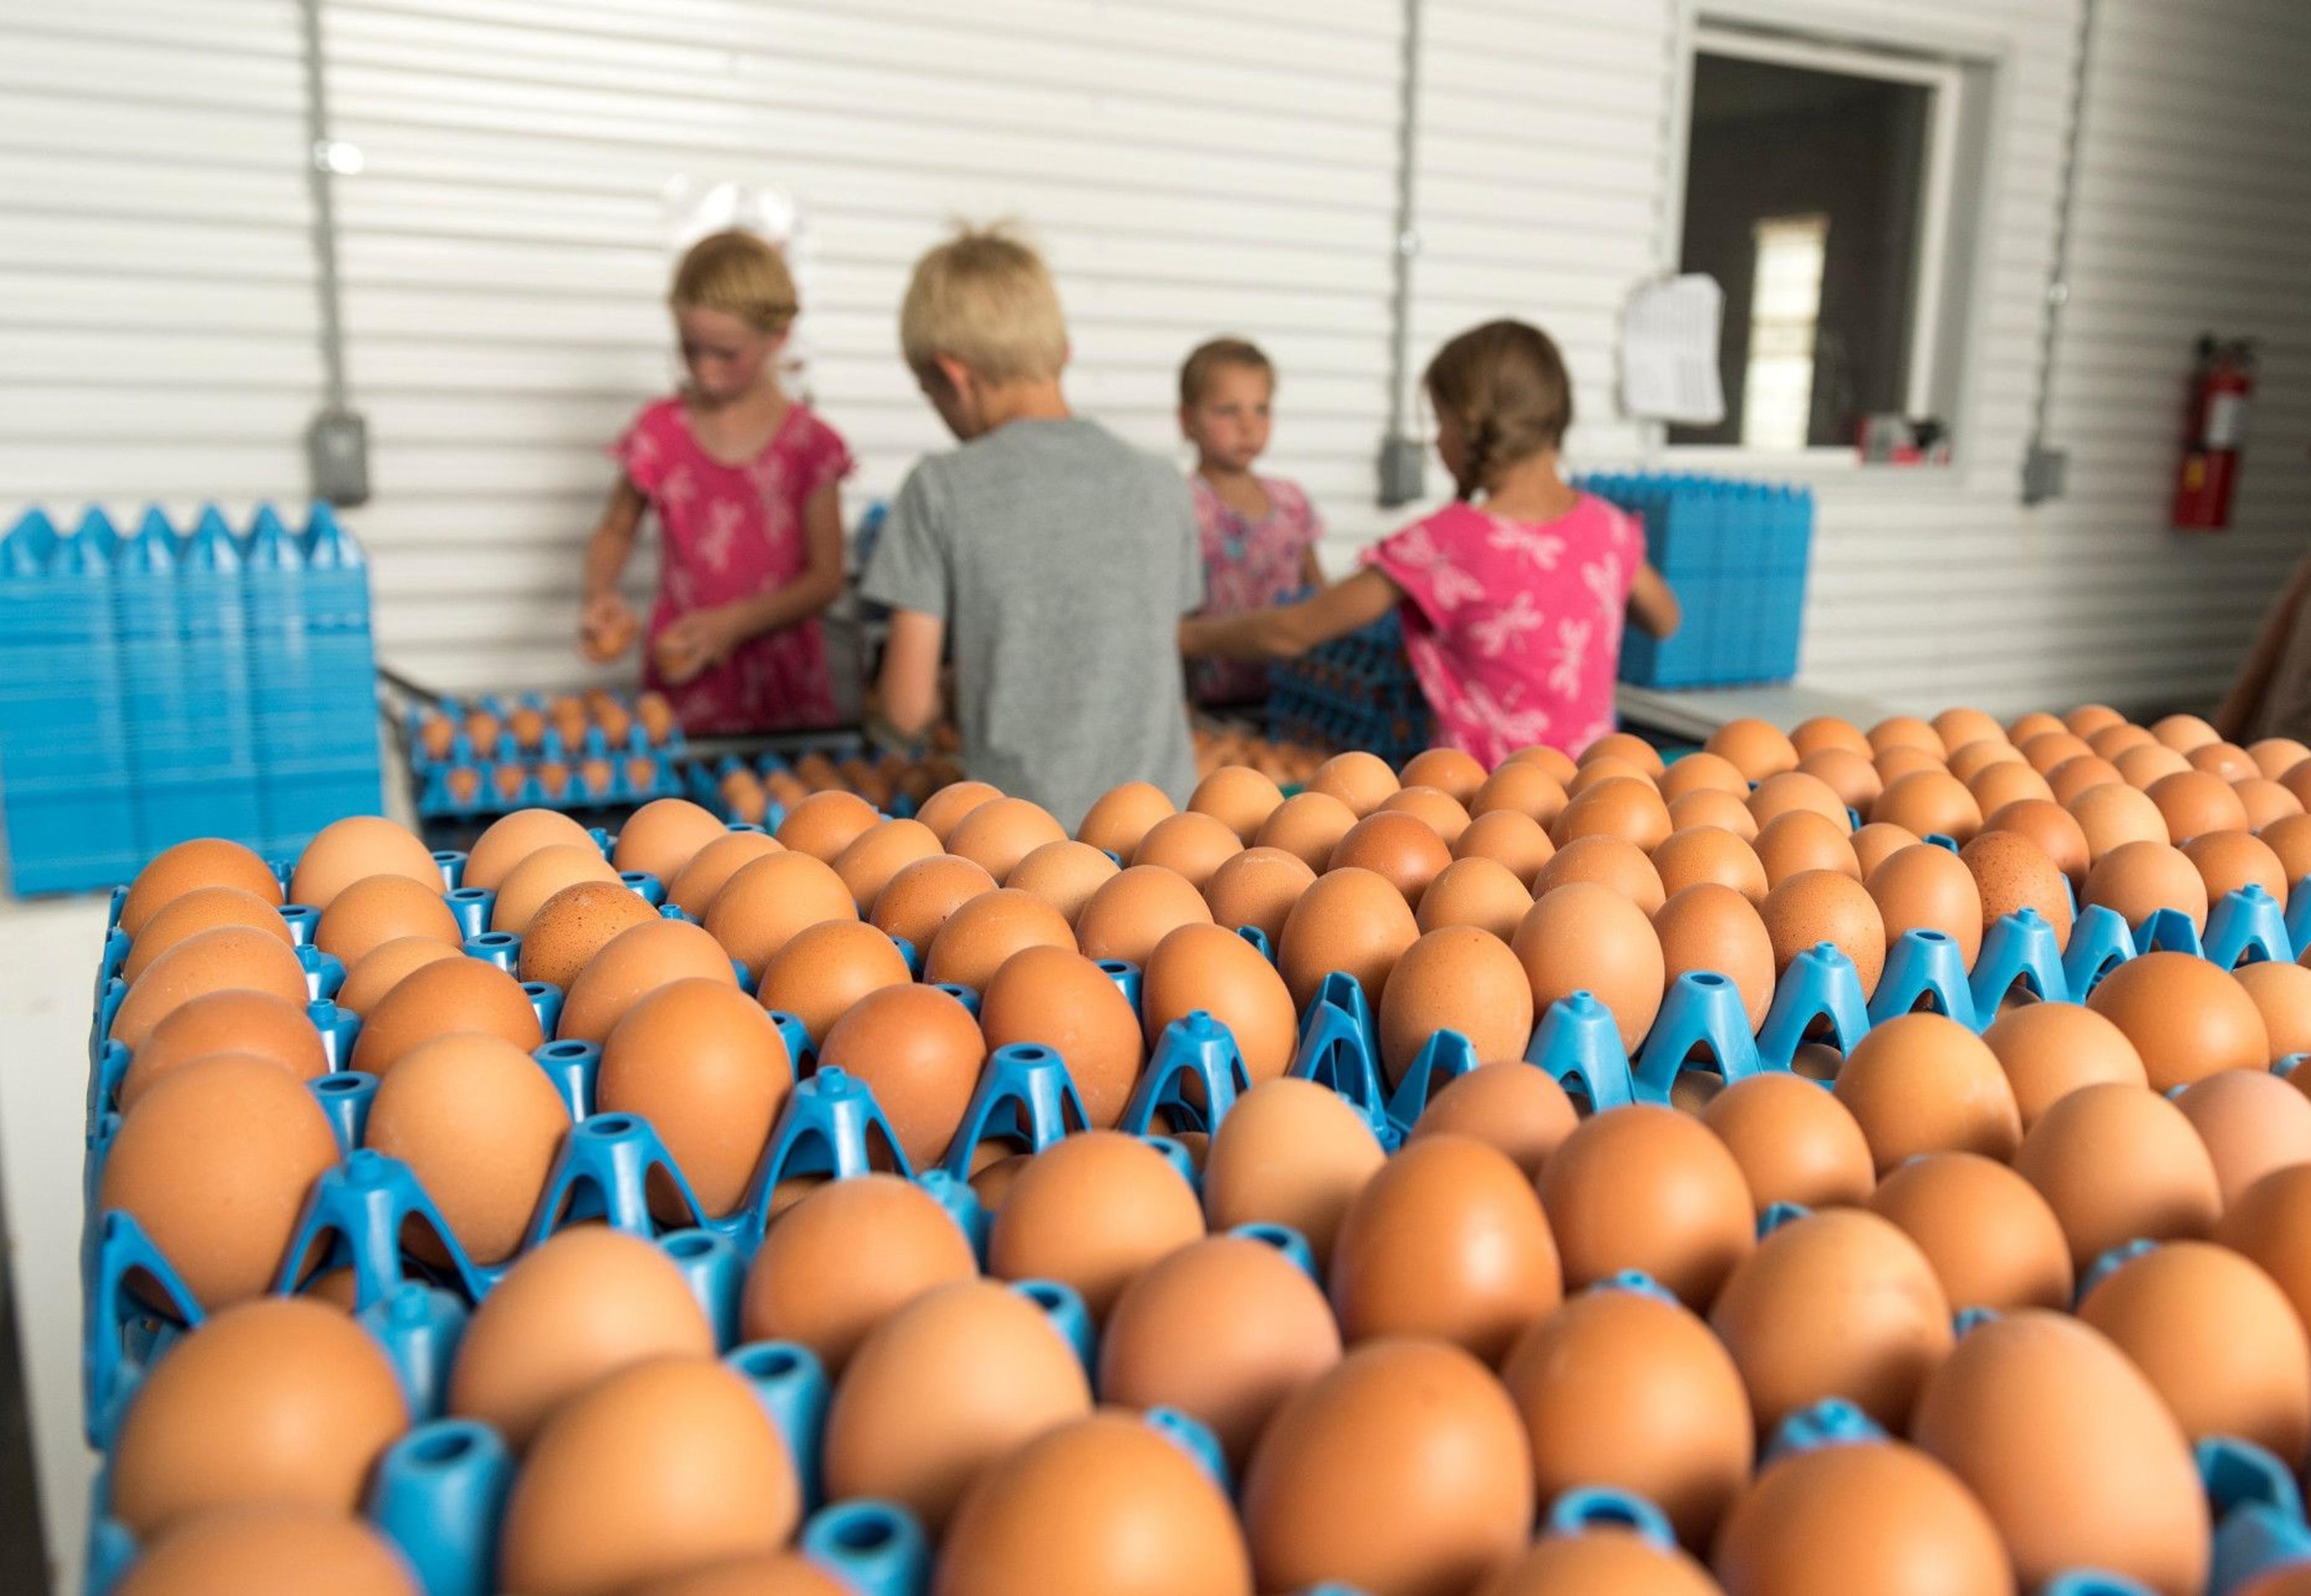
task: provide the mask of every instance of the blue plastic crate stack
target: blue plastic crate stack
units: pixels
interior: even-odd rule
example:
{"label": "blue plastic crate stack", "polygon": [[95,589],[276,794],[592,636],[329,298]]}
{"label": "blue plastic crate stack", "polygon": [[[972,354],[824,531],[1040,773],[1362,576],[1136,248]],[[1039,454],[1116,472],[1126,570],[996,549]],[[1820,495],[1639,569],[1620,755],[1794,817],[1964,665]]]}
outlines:
{"label": "blue plastic crate stack", "polygon": [[[557,725],[554,710],[571,695],[534,692],[448,698],[406,711],[403,730],[418,815],[428,820],[485,818],[531,807],[573,810],[633,807],[685,790],[679,769],[688,749],[682,730],[671,722],[655,737],[640,713],[635,697],[597,690],[586,696],[606,709],[589,711],[581,734],[573,740],[568,735],[578,724]],[[478,721],[493,727],[491,747],[476,748],[471,728]],[[615,737],[599,718],[613,711],[624,732]],[[536,728],[525,741],[520,729],[526,721]]]}
{"label": "blue plastic crate stack", "polygon": [[1606,474],[1578,478],[1575,484],[1637,517],[1644,527],[1648,559],[1675,589],[1684,610],[1683,623],[1674,637],[1658,641],[1630,627],[1624,636],[1618,676],[1626,684],[1660,688],[1686,688],[1783,682],[1795,676],[1799,661],[1814,509],[1810,491],[1784,485],[1678,474]]}
{"label": "blue plastic crate stack", "polygon": [[1432,714],[1405,654],[1400,621],[1393,612],[1364,629],[1315,648],[1298,658],[1277,664],[1266,711],[1266,734],[1272,742],[1369,751],[1399,766],[1431,744]]}
{"label": "blue plastic crate stack", "polygon": [[187,837],[224,835],[274,852],[296,850],[331,818],[379,807],[380,789],[367,567],[359,549],[326,505],[313,506],[302,532],[292,533],[269,505],[240,534],[211,506],[181,532],[155,507],[126,536],[101,508],[90,508],[68,534],[40,509],[25,511],[0,541],[0,807],[4,805],[11,885],[20,894],[84,890],[122,881],[143,858]]}

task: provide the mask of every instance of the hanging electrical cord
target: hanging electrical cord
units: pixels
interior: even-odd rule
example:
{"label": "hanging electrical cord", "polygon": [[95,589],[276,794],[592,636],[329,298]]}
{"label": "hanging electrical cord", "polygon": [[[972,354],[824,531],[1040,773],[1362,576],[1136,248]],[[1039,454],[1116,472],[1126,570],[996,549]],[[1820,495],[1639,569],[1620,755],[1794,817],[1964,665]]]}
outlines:
{"label": "hanging electrical cord", "polygon": [[2024,465],[2021,499],[2027,506],[2061,497],[2066,486],[2067,452],[2047,444],[2053,385],[2062,322],[2070,296],[2069,266],[2097,5],[2097,0],[2080,0],[2064,154],[2058,194],[2055,238],[2047,281],[2029,440]]}
{"label": "hanging electrical cord", "polygon": [[308,183],[312,209],[318,317],[318,342],[323,371],[323,403],[306,433],[314,497],[339,506],[358,505],[370,496],[366,419],[352,407],[345,362],[335,186],[337,178],[359,174],[364,163],[359,147],[332,136],[328,112],[320,0],[302,0],[300,7],[304,62]]}
{"label": "hanging electrical cord", "polygon": [[1378,503],[1386,508],[1415,502],[1423,496],[1424,440],[1413,432],[1410,423],[1409,389],[1412,366],[1413,271],[1420,243],[1417,227],[1417,145],[1422,0],[1405,0],[1401,59],[1397,196],[1392,252],[1391,339],[1389,376],[1389,418],[1378,463]]}

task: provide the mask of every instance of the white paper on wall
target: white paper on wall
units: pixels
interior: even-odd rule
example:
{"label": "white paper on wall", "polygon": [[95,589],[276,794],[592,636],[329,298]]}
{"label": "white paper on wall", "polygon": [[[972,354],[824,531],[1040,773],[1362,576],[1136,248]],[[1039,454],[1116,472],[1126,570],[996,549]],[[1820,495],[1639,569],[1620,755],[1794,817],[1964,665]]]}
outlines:
{"label": "white paper on wall", "polygon": [[1724,398],[1719,364],[1719,344],[1724,295],[1715,279],[1705,274],[1687,274],[1643,286],[1633,295],[1625,315],[1621,344],[1621,393],[1623,407],[1631,416],[1695,425],[1714,425],[1724,418]]}

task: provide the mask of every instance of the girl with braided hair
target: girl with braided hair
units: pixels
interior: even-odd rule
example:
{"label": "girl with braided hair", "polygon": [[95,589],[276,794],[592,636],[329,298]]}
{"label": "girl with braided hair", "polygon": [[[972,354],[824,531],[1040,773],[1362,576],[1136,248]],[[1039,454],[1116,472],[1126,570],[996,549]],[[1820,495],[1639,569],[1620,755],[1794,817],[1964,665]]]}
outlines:
{"label": "girl with braided hair", "polygon": [[1437,742],[1466,750],[1490,768],[1522,746],[1548,745],[1576,754],[1613,728],[1613,689],[1625,619],[1660,637],[1676,630],[1679,606],[1665,580],[1644,560],[1643,530],[1624,512],[1565,483],[1557,457],[1574,407],[1563,357],[1545,333],[1523,322],[1499,319],[1448,341],[1427,367],[1423,382],[1437,417],[1437,451],[1458,488],[1455,501],[1365,550],[1356,575],[1298,603],[1230,616],[1184,620],[1180,646],[1187,655],[1254,659],[1290,658],[1397,610],[1408,658],[1435,719]]}

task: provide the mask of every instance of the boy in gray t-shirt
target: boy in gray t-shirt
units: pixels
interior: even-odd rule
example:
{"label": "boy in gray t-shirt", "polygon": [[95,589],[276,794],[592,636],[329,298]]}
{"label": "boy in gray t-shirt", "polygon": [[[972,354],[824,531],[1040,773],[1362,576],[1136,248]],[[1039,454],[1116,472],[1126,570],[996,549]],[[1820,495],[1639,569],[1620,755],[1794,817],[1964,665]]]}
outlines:
{"label": "boy in gray t-shirt", "polygon": [[1103,790],[1130,781],[1150,781],[1183,803],[1196,781],[1176,638],[1179,616],[1201,606],[1204,583],[1192,505],[1178,472],[1068,411],[1059,380],[1068,346],[1056,294],[1042,262],[1027,247],[999,233],[965,231],[920,261],[902,310],[902,344],[924,391],[964,447],[920,460],[902,486],[861,582],[862,595],[894,609],[879,686],[882,718],[901,734],[918,735],[937,718],[939,665],[951,632],[964,761],[971,776],[1048,808],[1071,832]]}

